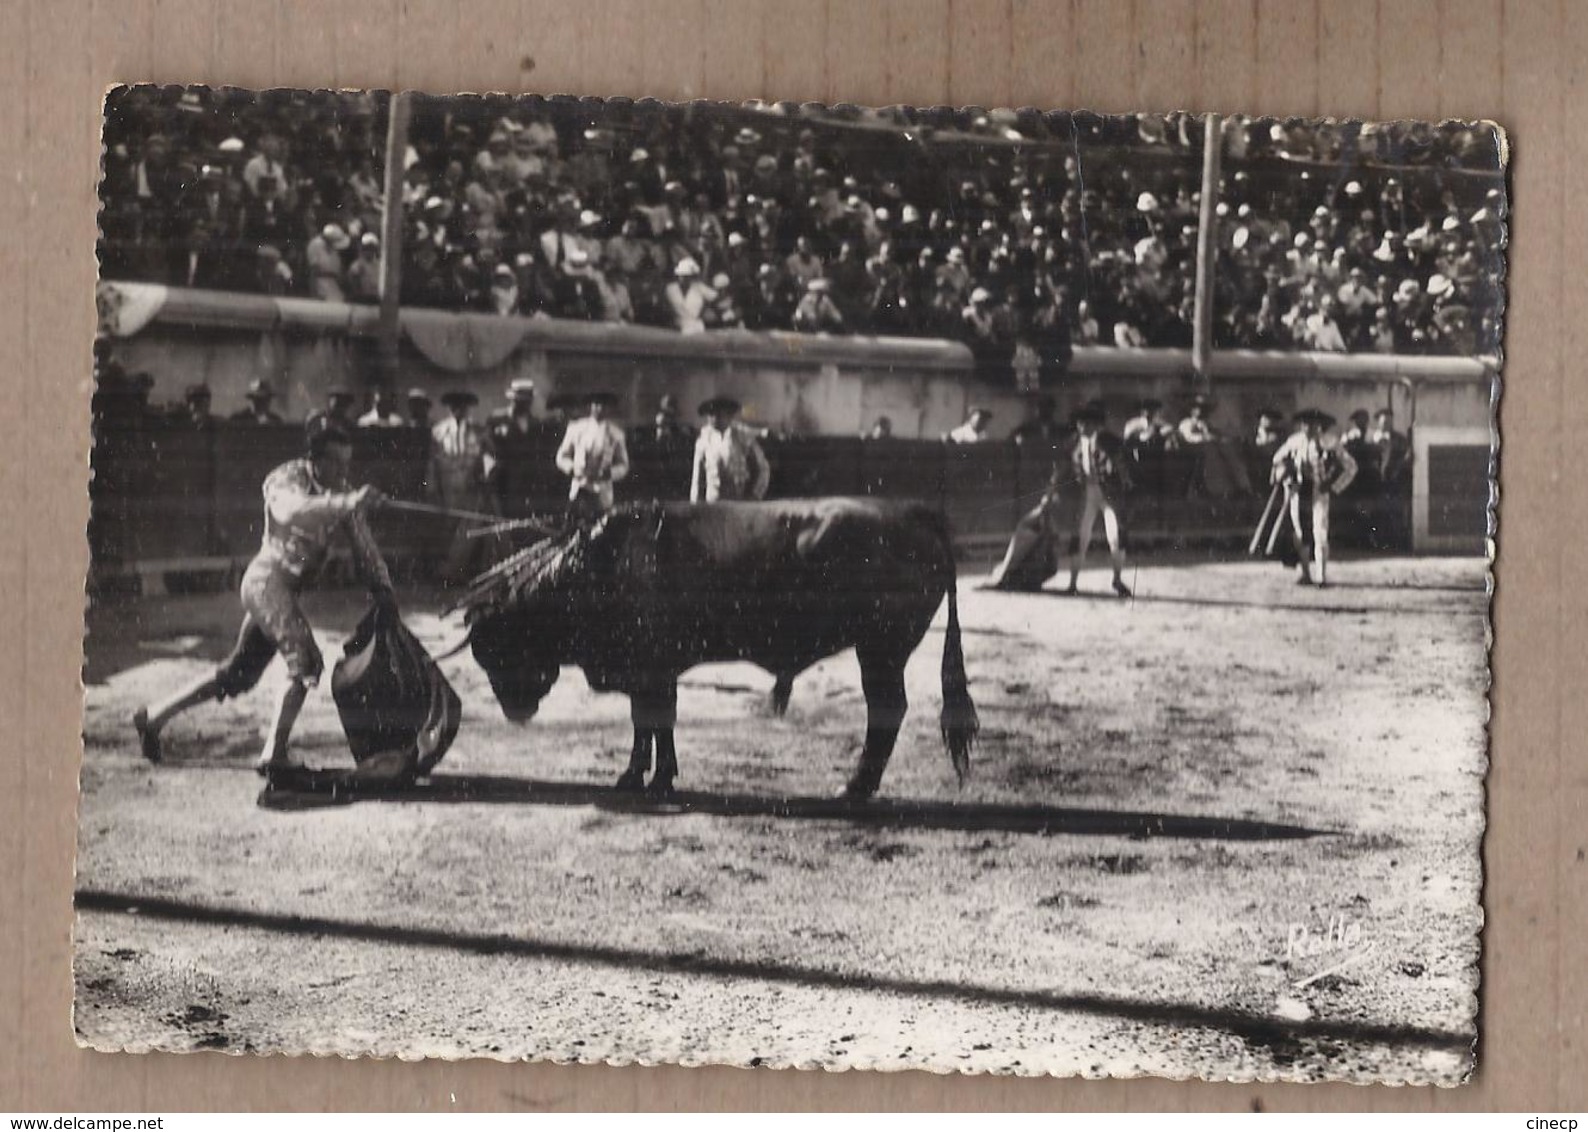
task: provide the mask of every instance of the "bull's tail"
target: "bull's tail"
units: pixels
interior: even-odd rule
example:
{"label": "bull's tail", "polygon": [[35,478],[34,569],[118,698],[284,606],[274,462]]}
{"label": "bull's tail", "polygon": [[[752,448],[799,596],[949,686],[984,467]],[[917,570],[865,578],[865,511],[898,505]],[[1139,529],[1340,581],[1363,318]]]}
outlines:
{"label": "bull's tail", "polygon": [[948,612],[941,675],[943,705],[940,720],[942,735],[954,768],[962,785],[969,772],[970,753],[979,729],[979,718],[968,688],[957,607],[957,584],[951,574],[947,590]]}

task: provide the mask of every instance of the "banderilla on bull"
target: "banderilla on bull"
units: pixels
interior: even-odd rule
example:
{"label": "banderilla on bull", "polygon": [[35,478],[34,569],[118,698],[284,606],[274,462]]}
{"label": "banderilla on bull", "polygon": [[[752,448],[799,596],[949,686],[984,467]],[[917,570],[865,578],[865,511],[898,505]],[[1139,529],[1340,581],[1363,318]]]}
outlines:
{"label": "banderilla on bull", "polygon": [[383,506],[399,510],[482,523],[487,525],[465,532],[468,538],[486,537],[517,530],[528,530],[544,537],[550,537],[561,533],[561,527],[541,518],[534,517],[506,520],[499,515],[410,501],[387,498],[383,502]]}

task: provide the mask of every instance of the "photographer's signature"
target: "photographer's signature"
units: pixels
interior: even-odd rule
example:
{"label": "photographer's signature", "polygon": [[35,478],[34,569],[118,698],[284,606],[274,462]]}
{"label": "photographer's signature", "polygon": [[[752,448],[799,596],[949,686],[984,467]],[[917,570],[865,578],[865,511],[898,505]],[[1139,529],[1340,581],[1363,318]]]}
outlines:
{"label": "photographer's signature", "polygon": [[1292,981],[1297,990],[1354,966],[1374,951],[1374,941],[1365,939],[1363,925],[1344,914],[1330,916],[1322,932],[1316,931],[1303,922],[1292,922],[1286,929],[1285,957],[1288,961],[1317,959],[1326,961],[1329,965],[1311,975]]}
{"label": "photographer's signature", "polygon": [[1292,979],[1293,987],[1300,989],[1352,968],[1375,952],[1376,942],[1367,938],[1364,924],[1344,913],[1329,915],[1323,924],[1293,921],[1285,925],[1282,948],[1276,956],[1274,950],[1276,941],[1273,936],[1260,936],[1255,932],[1246,932],[1264,962],[1282,958],[1294,970],[1297,963],[1321,962],[1323,967],[1310,974]]}

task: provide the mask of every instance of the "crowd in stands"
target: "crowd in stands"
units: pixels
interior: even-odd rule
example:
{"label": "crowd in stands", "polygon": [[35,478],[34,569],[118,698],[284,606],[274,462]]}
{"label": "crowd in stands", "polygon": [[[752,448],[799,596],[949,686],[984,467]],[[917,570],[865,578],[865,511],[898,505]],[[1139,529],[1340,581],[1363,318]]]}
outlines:
{"label": "crowd in stands", "polygon": [[[404,158],[401,302],[411,306],[671,327],[685,333],[737,328],[946,337],[963,340],[984,363],[1049,376],[1061,371],[1074,345],[1189,347],[1192,339],[1203,139],[1199,121],[1183,116],[1102,117],[1024,112],[930,111],[463,98],[416,100]],[[1503,206],[1493,132],[1458,125],[1330,126],[1238,119],[1226,123],[1217,238],[1216,345],[1469,355],[1494,350],[1499,332]],[[139,87],[115,93],[107,111],[101,250],[104,277],[359,302],[379,301],[387,103],[372,94]]]}

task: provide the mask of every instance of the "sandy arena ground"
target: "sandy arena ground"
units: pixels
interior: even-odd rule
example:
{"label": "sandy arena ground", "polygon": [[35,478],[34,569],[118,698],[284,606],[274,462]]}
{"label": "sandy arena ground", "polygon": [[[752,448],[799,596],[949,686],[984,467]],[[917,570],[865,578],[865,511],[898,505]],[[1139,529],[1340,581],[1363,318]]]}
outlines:
{"label": "sandy arena ground", "polygon": [[[1329,591],[1298,588],[1273,565],[1145,565],[1133,576],[1137,599],[977,593],[961,580],[968,672],[984,726],[970,781],[959,789],[936,731],[942,614],[907,672],[913,707],[877,803],[855,810],[828,801],[853,767],[865,716],[853,654],[832,658],[800,678],[786,719],[768,714],[769,676],[749,666],[705,666],[687,676],[680,700],[680,796],[666,805],[611,794],[631,740],[625,699],[593,695],[570,669],[526,729],[502,720],[481,672],[466,655],[444,663],[466,707],[462,734],[433,779],[405,795],[295,811],[261,808],[251,763],[283,675],[278,662],[255,694],[188,714],[168,730],[166,765],[144,764],[127,720],[136,705],[201,672],[229,648],[238,608],[231,595],[121,602],[90,614],[76,942],[77,1031],[96,1047],[559,1058],[1013,1072],[1457,1082],[1469,1066],[1474,1030],[1486,676],[1484,563],[1467,558],[1341,562]],[[328,689],[320,690],[299,723],[300,752],[315,765],[350,765]],[[329,663],[362,607],[359,594],[321,594],[308,600]],[[416,597],[406,616],[434,652],[458,635]]]}

